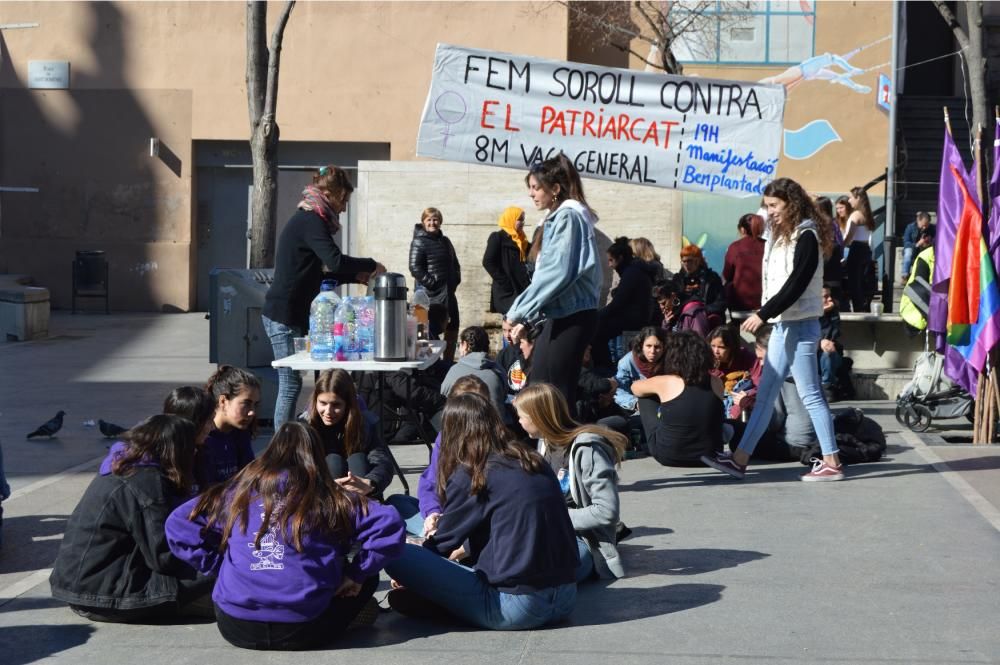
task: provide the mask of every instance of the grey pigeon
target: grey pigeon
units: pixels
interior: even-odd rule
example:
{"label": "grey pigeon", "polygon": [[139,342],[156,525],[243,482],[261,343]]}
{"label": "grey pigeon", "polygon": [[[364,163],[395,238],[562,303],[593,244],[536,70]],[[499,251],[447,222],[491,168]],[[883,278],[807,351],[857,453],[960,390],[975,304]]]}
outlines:
{"label": "grey pigeon", "polygon": [[56,434],[61,428],[63,424],[64,411],[60,410],[54,417],[27,435],[28,439],[41,436],[46,436],[50,438]]}
{"label": "grey pigeon", "polygon": [[99,419],[98,424],[100,432],[107,438],[113,438],[127,431],[127,428]]}

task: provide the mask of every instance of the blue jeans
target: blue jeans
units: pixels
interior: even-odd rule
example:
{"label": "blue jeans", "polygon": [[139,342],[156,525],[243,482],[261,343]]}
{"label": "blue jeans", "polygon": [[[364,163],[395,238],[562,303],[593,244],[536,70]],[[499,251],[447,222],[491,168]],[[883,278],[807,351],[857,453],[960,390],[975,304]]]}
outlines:
{"label": "blue jeans", "polygon": [[576,584],[572,583],[539,590],[526,594],[505,594],[489,584],[475,570],[451,561],[424,547],[406,543],[402,557],[385,567],[387,574],[408,589],[448,610],[454,615],[482,628],[494,630],[527,630],[564,619],[572,612],[576,601]]}
{"label": "blue jeans", "polygon": [[820,352],[819,359],[820,376],[821,380],[824,385],[833,384],[837,383],[837,375],[842,364],[842,359],[839,353]]}
{"label": "blue jeans", "polygon": [[[295,419],[297,402],[302,386],[301,372],[288,368],[278,368],[278,388],[273,420],[274,428],[277,429],[281,424]],[[265,331],[271,342],[274,358],[280,359],[294,354],[294,337],[303,336],[303,332],[297,328],[290,327],[282,323],[273,321],[262,315],[262,321]]]}
{"label": "blue jeans", "polygon": [[915,252],[915,247],[904,247],[902,257],[902,263],[900,276],[908,276],[911,268]]}
{"label": "blue jeans", "polygon": [[802,321],[780,322],[775,323],[770,337],[755,404],[738,448],[750,456],[769,424],[783,382],[790,372],[794,379],[797,391],[813,425],[823,454],[828,455],[838,452],[833,427],[833,418],[821,389],[817,366],[816,355],[820,334],[820,327],[817,318]]}
{"label": "blue jeans", "polygon": [[396,509],[405,523],[407,534],[419,537],[423,537],[424,525],[424,518],[419,509],[419,503],[418,498],[407,495],[399,494],[389,496],[384,502]]}
{"label": "blue jeans", "polygon": [[585,581],[592,577],[595,571],[595,565],[593,555],[587,542],[584,538],[577,536],[578,554],[580,563],[576,570],[576,582],[580,583]]}

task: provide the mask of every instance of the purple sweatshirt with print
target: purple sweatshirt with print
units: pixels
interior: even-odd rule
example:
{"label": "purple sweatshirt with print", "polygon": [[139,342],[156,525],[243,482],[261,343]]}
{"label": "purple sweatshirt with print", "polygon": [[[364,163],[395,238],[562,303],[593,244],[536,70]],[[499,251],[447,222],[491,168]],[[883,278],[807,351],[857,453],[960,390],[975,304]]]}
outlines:
{"label": "purple sweatshirt with print", "polygon": [[[206,575],[218,574],[212,597],[214,602],[227,615],[248,621],[294,623],[310,621],[326,610],[345,576],[360,583],[400,556],[404,545],[405,527],[396,510],[373,501],[367,502],[367,513],[358,509],[354,514],[354,532],[351,542],[336,542],[330,537],[303,537],[302,552],[296,551],[274,524],[262,538],[259,549],[255,544],[255,536],[262,523],[263,501],[258,498],[252,499],[246,534],[236,524],[224,552],[219,552],[220,533],[216,527],[203,531],[205,524],[203,516],[192,522],[188,517],[196,503],[197,497],[175,509],[165,523],[169,547],[175,556]],[[350,563],[345,564],[346,556],[355,542],[361,547]]]}

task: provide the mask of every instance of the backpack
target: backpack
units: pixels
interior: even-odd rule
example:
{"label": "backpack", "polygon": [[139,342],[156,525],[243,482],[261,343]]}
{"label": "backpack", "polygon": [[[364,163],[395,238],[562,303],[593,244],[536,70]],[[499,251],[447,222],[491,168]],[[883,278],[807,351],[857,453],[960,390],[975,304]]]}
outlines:
{"label": "backpack", "polygon": [[[874,462],[880,460],[886,449],[886,439],[882,428],[873,420],[864,415],[861,409],[851,408],[842,411],[834,417],[834,429],[841,462],[847,465]],[[804,465],[810,465],[813,459],[822,459],[822,453],[819,443],[815,443],[803,449],[800,455],[800,462]]]}

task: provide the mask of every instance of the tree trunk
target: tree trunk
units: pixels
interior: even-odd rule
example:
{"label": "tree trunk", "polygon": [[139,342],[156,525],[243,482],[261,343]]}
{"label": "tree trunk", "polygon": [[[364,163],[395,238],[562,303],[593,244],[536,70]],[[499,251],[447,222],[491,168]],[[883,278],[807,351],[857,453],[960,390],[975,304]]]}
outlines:
{"label": "tree trunk", "polygon": [[251,202],[250,239],[250,268],[269,268],[274,266],[278,167],[276,159],[277,148],[280,131],[276,119],[276,109],[280,63],[280,54],[284,30],[295,2],[290,0],[286,4],[273,32],[269,49],[266,40],[266,21],[267,5],[265,1],[247,0],[247,87],[251,134],[250,140],[253,169],[253,189]]}
{"label": "tree trunk", "polygon": [[[974,137],[978,127],[982,127],[982,146],[992,146],[993,124],[988,105],[988,61],[986,56],[985,33],[983,22],[983,3],[979,1],[964,2],[969,29],[968,36],[969,47],[966,55],[969,72],[969,83],[973,112],[973,127],[970,131]],[[988,160],[990,151],[983,149],[981,158]],[[983,173],[987,175],[990,171],[988,161],[984,165]]]}

